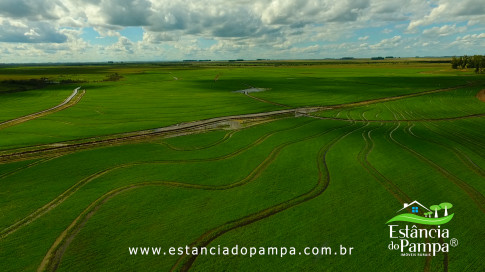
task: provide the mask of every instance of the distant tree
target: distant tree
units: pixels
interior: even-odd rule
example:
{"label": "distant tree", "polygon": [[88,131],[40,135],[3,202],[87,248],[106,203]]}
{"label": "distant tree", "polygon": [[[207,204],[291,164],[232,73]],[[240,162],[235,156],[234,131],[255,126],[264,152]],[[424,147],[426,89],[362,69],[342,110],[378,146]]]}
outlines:
{"label": "distant tree", "polygon": [[438,218],[438,210],[441,210],[441,207],[438,205],[433,205],[429,208],[435,212],[435,218]]}
{"label": "distant tree", "polygon": [[452,65],[452,69],[457,69],[459,65],[459,60],[458,58],[454,56],[455,57],[452,57],[451,63]]}
{"label": "distant tree", "polygon": [[480,68],[479,73],[483,73],[485,70],[485,57],[483,56],[482,55],[480,62]]}
{"label": "distant tree", "polygon": [[475,69],[475,73],[484,73],[485,71],[485,57],[482,55],[477,55],[471,56],[463,55],[465,56],[456,57],[452,57],[451,62],[452,68],[454,69],[458,69],[458,68],[462,69],[473,68]]}
{"label": "distant tree", "polygon": [[117,73],[112,73],[114,74],[107,75],[105,79],[103,80],[106,81],[117,81],[121,79],[122,78],[124,77],[122,76]]}
{"label": "distant tree", "polygon": [[444,212],[444,216],[448,216],[448,209],[452,208],[454,206],[450,203],[446,202],[444,203],[442,203],[438,206],[441,206],[439,207],[445,210]]}
{"label": "distant tree", "polygon": [[470,68],[475,68],[475,73],[482,73],[485,68],[484,62],[485,64],[484,57],[481,55],[474,55],[471,62],[473,66],[473,67]]}
{"label": "distant tree", "polygon": [[462,65],[462,69],[466,69],[468,66],[470,62],[470,58],[466,55],[464,55],[463,58]]}

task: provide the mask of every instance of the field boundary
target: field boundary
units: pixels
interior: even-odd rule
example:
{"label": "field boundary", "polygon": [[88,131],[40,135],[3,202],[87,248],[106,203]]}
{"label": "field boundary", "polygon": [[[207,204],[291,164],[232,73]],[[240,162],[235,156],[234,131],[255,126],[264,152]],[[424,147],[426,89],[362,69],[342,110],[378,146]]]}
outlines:
{"label": "field boundary", "polygon": [[350,119],[331,117],[324,117],[312,115],[305,115],[312,118],[316,118],[324,120],[346,121],[347,122],[361,122],[368,123],[366,122],[379,123],[385,123],[408,122],[430,122],[449,121],[465,119],[474,118],[478,118],[485,117],[485,113],[482,113],[478,114],[473,114],[469,115],[452,117],[438,118],[434,118],[412,119],[407,119],[385,120],[366,120]]}
{"label": "field boundary", "polygon": [[[218,117],[202,120],[176,124],[164,127],[125,133],[96,137],[80,139],[72,141],[61,142],[50,144],[27,147],[0,151],[0,164],[5,163],[45,157],[53,154],[66,153],[71,153],[83,149],[107,145],[113,145],[142,140],[155,137],[173,137],[205,131],[226,125],[230,121],[253,121],[268,118],[277,118],[295,116],[295,117],[302,116],[310,117],[309,113],[340,108],[346,108],[390,101],[439,92],[449,91],[471,85],[467,84],[444,89],[440,89],[402,95],[348,103],[330,106],[324,106],[304,107],[266,112]],[[480,117],[485,116],[485,114],[480,114],[472,117]],[[325,119],[320,117],[312,116],[316,118]]]}
{"label": "field boundary", "polygon": [[[401,143],[394,138],[391,132],[390,138],[394,143],[402,148],[402,149],[407,151],[426,164],[435,170],[454,184],[470,197],[470,199],[477,205],[478,209],[485,213],[485,197],[478,191],[472,186],[462,180],[446,170],[433,161],[427,158],[420,153],[409,147]],[[406,130],[403,131],[406,133]]]}
{"label": "field boundary", "polygon": [[[106,193],[93,202],[66,228],[56,240],[48,252],[39,266],[37,271],[44,271],[46,270],[55,271],[60,263],[63,255],[69,245],[85,224],[103,204],[120,193],[134,189],[149,186],[167,186],[205,190],[225,190],[230,189],[244,185],[257,178],[266,167],[273,162],[284,147],[296,143],[304,141],[324,135],[339,129],[349,127],[349,125],[332,128],[316,134],[281,144],[274,149],[248,176],[236,182],[225,185],[210,185],[194,184],[166,181],[161,181],[141,182],[120,187],[112,190]],[[339,140],[352,132],[348,132],[345,136],[337,137],[338,141]]]}
{"label": "field boundary", "polygon": [[34,113],[13,119],[5,121],[0,123],[0,129],[2,129],[19,124],[25,122],[51,114],[63,110],[72,106],[78,103],[85,94],[85,90],[78,92],[81,87],[77,87],[70,96],[66,98],[63,102],[53,107]]}
{"label": "field boundary", "polygon": [[270,112],[260,113],[213,118],[205,120],[183,123],[154,129],[118,134],[110,135],[105,137],[89,138],[79,140],[49,144],[9,150],[0,151],[0,163],[4,163],[37,158],[62,153],[70,153],[89,148],[101,146],[122,144],[126,142],[143,141],[156,137],[166,138],[179,136],[221,128],[228,125],[227,122],[236,120],[246,122],[260,121],[265,118],[289,117],[294,115],[295,111],[294,109],[291,110],[283,110]]}
{"label": "field boundary", "polygon": [[[206,232],[194,241],[191,245],[193,247],[202,247],[206,246],[211,242],[220,236],[234,229],[240,228],[262,220],[320,196],[325,191],[329,184],[330,180],[330,175],[326,161],[326,156],[329,150],[337,143],[347,136],[362,128],[361,126],[334,138],[320,149],[317,156],[318,180],[316,185],[309,191],[293,198],[239,219],[231,221],[210,230]],[[184,255],[179,258],[170,271],[188,271],[198,256],[196,255]],[[344,126],[343,129],[350,126]],[[353,126],[354,124],[349,125]]]}
{"label": "field boundary", "polygon": [[[15,232],[22,227],[31,223],[62,203],[76,192],[82,187],[88,183],[104,175],[112,172],[116,170],[141,165],[169,164],[184,163],[210,162],[215,161],[220,161],[234,157],[264,142],[265,140],[279,132],[287,131],[299,128],[313,121],[309,121],[287,128],[277,130],[267,133],[248,145],[228,154],[216,157],[202,159],[180,160],[162,160],[143,162],[137,162],[121,164],[108,168],[99,171],[86,177],[75,183],[70,187],[52,200],[40,208],[37,209],[25,217],[17,221],[8,227],[0,231],[0,240]],[[276,147],[271,151],[270,155],[277,151],[280,152],[283,147],[294,142],[289,142]],[[243,183],[244,180],[252,178],[248,175],[246,178],[235,183]],[[229,187],[225,188],[222,184],[220,189],[229,189]],[[317,136],[321,134],[320,132]]]}

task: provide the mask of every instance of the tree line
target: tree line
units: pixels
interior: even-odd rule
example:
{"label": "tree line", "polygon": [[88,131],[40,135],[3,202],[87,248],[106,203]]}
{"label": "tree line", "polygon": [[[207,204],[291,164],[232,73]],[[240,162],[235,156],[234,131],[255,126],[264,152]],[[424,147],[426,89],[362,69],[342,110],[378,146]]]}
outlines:
{"label": "tree line", "polygon": [[465,56],[456,57],[452,57],[451,64],[453,69],[458,69],[458,68],[462,69],[473,68],[475,69],[475,73],[484,73],[485,71],[485,57],[481,55],[477,55],[471,56],[463,55]]}

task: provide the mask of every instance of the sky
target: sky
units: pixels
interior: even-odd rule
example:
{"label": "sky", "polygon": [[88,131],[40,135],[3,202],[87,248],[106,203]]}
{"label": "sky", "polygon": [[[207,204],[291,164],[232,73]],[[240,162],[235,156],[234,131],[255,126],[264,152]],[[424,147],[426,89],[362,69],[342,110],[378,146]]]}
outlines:
{"label": "sky", "polygon": [[443,56],[485,54],[485,0],[216,0],[0,0],[0,63],[47,62],[159,61],[194,59],[320,59],[327,58],[388,56],[403,57],[426,56]]}

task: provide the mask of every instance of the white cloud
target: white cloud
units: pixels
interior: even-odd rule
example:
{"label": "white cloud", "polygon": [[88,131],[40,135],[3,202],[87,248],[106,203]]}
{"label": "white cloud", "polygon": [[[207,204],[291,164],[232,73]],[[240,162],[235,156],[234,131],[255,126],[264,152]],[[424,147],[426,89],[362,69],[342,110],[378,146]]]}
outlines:
{"label": "white cloud", "polygon": [[467,45],[469,46],[481,44],[483,45],[485,42],[485,33],[480,33],[482,34],[471,34],[460,37],[455,38],[457,39],[450,45],[458,45],[463,46]]}
{"label": "white cloud", "polygon": [[61,33],[55,28],[50,24],[43,22],[33,22],[11,23],[10,20],[4,20],[0,19],[0,42],[25,43],[61,43],[66,41],[67,37]]}
{"label": "white cloud", "polygon": [[[389,51],[426,44],[431,45],[434,39],[441,37],[452,40],[458,35],[468,36],[469,44],[480,44],[480,38],[472,36],[478,31],[482,32],[485,24],[485,7],[482,0],[408,0],[405,5],[401,0],[188,0],[22,0],[0,0],[0,43],[11,59],[17,59],[12,52],[31,49],[41,58],[44,52],[53,52],[58,48],[61,61],[78,56],[95,58],[123,56],[131,58],[161,56],[159,52],[173,51],[166,55],[181,57],[199,54],[211,58],[254,56],[265,58],[279,57],[284,58],[312,55],[324,57],[357,54],[373,54],[374,50]],[[117,37],[117,43],[105,46],[96,46],[81,38],[81,28],[92,27],[103,37]],[[143,29],[143,40],[134,42],[123,36],[121,30],[128,26],[137,26]],[[198,39],[216,40],[216,44],[202,46]],[[379,31],[372,33],[376,29],[383,29],[384,34],[392,33],[393,38],[383,39],[384,35]],[[63,55],[66,47],[72,50],[71,56]],[[368,41],[370,37],[381,41],[376,43]]]}
{"label": "white cloud", "polygon": [[456,24],[454,25],[444,25],[440,27],[435,27],[423,30],[423,35],[429,37],[440,37],[452,35],[458,33],[466,31],[466,27],[457,27]]}
{"label": "white cloud", "polygon": [[170,32],[155,32],[145,31],[143,34],[143,41],[149,43],[156,44],[169,41],[174,41],[179,40],[180,36]]}
{"label": "white cloud", "polygon": [[374,44],[369,46],[370,49],[378,50],[387,49],[398,47],[401,43],[402,41],[402,37],[398,35],[388,39],[384,39],[379,42],[380,43]]}
{"label": "white cloud", "polygon": [[108,50],[114,52],[118,52],[132,54],[134,53],[134,43],[129,40],[128,38],[122,36],[120,37],[119,37],[117,42],[107,47]]}
{"label": "white cloud", "polygon": [[424,26],[435,23],[450,22],[450,21],[457,22],[464,22],[485,23],[485,6],[482,0],[463,0],[459,1],[451,0],[439,0],[435,7],[428,7],[429,12],[424,16],[420,18],[416,18],[409,23],[408,28],[409,31],[413,31],[416,27]]}

